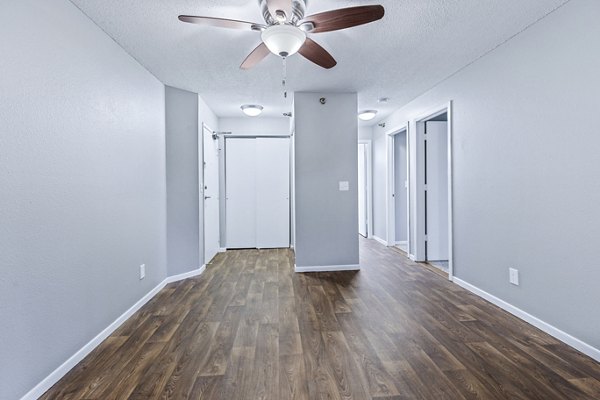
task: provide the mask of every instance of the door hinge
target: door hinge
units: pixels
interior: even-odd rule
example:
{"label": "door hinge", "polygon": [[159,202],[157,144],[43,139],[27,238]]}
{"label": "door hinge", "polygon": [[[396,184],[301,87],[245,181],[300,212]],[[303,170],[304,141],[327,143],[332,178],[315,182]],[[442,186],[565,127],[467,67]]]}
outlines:
{"label": "door hinge", "polygon": [[427,243],[428,239],[428,235],[424,235],[424,241],[426,241]]}
{"label": "door hinge", "polygon": [[428,186],[426,183],[424,186],[424,191],[427,191],[428,190]]}

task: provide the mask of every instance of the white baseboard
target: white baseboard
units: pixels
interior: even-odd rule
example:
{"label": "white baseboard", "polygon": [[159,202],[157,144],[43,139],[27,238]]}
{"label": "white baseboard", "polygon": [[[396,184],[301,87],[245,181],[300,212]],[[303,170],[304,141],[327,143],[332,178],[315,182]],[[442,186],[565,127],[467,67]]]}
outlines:
{"label": "white baseboard", "polygon": [[557,339],[576,349],[594,359],[600,362],[600,350],[561,330],[497,297],[475,286],[456,277],[452,281],[467,290],[479,296],[521,319],[536,327]]}
{"label": "white baseboard", "polygon": [[396,240],[395,245],[406,245],[409,243],[406,241],[397,241]]}
{"label": "white baseboard", "polygon": [[108,337],[168,284],[202,274],[205,269],[205,265],[191,272],[168,277],[161,282],[126,311],[107,327],[68,359],[21,398],[20,400],[35,400],[40,397],[71,370]]}
{"label": "white baseboard", "polygon": [[206,267],[206,265],[202,265],[201,267],[195,270],[193,270],[189,272],[167,277],[164,282],[166,284],[171,283],[190,278],[200,275],[205,271]]}
{"label": "white baseboard", "polygon": [[218,252],[221,253],[226,252],[227,250],[227,248],[222,247],[220,248],[219,248]]}
{"label": "white baseboard", "polygon": [[360,270],[360,265],[357,264],[353,265],[342,265],[320,266],[295,266],[295,272],[301,273],[312,272],[324,272],[347,271],[353,271]]}
{"label": "white baseboard", "polygon": [[373,234],[372,239],[380,243],[385,246],[389,246],[388,245],[387,241]]}

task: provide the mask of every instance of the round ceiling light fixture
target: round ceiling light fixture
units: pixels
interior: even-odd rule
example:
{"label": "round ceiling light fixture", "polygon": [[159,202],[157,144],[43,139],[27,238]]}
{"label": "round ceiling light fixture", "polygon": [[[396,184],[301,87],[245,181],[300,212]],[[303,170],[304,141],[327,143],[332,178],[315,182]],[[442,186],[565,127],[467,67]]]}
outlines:
{"label": "round ceiling light fixture", "polygon": [[263,109],[263,107],[259,105],[249,104],[247,105],[242,105],[241,108],[245,115],[252,117],[254,117],[258,116],[262,113]]}
{"label": "round ceiling light fixture", "polygon": [[288,57],[298,52],[306,40],[306,33],[300,29],[292,25],[277,24],[269,27],[262,32],[261,37],[266,46],[272,53],[282,57]]}
{"label": "round ceiling light fixture", "polygon": [[376,117],[378,111],[374,110],[366,110],[362,112],[357,116],[363,121],[369,121]]}

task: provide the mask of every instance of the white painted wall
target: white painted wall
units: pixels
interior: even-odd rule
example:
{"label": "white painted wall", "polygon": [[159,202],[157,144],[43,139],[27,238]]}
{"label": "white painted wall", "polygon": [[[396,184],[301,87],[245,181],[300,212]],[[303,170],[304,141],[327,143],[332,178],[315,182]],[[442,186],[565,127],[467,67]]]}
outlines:
{"label": "white painted wall", "polygon": [[[600,2],[593,0],[572,0],[555,12],[418,98],[389,117],[385,129],[375,127],[374,142],[379,144],[386,133],[438,106],[453,100],[454,154],[454,275],[595,347],[600,349],[600,315],[597,310],[600,299],[596,285],[600,280],[600,266],[597,261],[597,244],[600,240],[600,226],[597,206],[600,202],[600,138],[597,127],[598,95],[600,91],[600,52],[590,50],[600,47]],[[508,267],[520,269],[521,286],[513,286],[508,283]],[[385,148],[380,144],[375,146],[376,168],[385,158]],[[376,186],[376,198],[381,199],[383,185]],[[382,205],[376,205],[377,215],[386,210]]]}
{"label": "white painted wall", "polygon": [[251,136],[262,135],[289,135],[290,131],[290,118],[286,117],[269,118],[260,116],[258,117],[223,118],[219,118],[220,128],[221,131],[230,131],[234,135],[247,135]]}
{"label": "white painted wall", "polygon": [[[2,1],[0,8],[0,142],[0,313],[3,322],[0,331],[0,399],[20,398],[128,309],[166,277],[166,202],[164,86],[132,58],[73,5],[65,0]],[[146,263],[146,279],[139,280],[139,266]]]}
{"label": "white painted wall", "polygon": [[[357,190],[358,152],[357,93],[344,94],[336,93],[295,93],[294,99],[295,133],[295,166],[296,266],[309,268],[357,266],[359,262],[357,225],[358,221],[358,194]],[[338,184],[341,180],[349,182],[349,191],[340,191]],[[324,105],[318,100],[323,96],[328,100]]]}
{"label": "white painted wall", "polygon": [[370,126],[359,125],[358,132],[358,136],[359,140],[372,140],[373,136],[373,128],[374,127]]}

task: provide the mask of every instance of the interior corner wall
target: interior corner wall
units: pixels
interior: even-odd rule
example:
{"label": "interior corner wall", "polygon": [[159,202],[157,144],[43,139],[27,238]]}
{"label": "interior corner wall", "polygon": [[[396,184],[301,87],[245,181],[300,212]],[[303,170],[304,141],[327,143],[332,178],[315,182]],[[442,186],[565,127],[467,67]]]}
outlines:
{"label": "interior corner wall", "polygon": [[[0,6],[0,113],[0,281],[0,313],[3,322],[0,332],[0,399],[19,399],[166,278],[166,199],[164,86],[73,5],[67,0],[21,0],[4,2]],[[146,264],[146,278],[139,280],[140,264]]]}
{"label": "interior corner wall", "polygon": [[[431,109],[452,100],[453,116],[454,276],[600,350],[600,315],[596,306],[600,303],[600,266],[596,260],[600,233],[598,206],[600,202],[600,138],[597,119],[600,84],[600,52],[589,50],[600,48],[600,2],[593,0],[572,0],[526,30],[399,110],[386,120],[387,129],[375,128],[375,142],[380,141],[389,132],[411,121],[411,132],[415,132],[413,121]],[[520,270],[520,286],[510,285],[508,277],[509,266]],[[375,159],[385,160],[385,150],[380,146]],[[411,159],[414,163],[414,141],[411,137]]]}
{"label": "interior corner wall", "polygon": [[[295,139],[295,204],[296,224],[295,235],[296,243],[295,250],[297,267],[329,267],[359,265],[358,235],[357,229],[358,223],[358,146],[357,99],[356,93],[345,94],[335,93],[307,93],[301,92],[294,95]],[[349,191],[339,191],[339,181],[349,181]],[[326,105],[319,101],[320,97],[326,98]]]}
{"label": "interior corner wall", "polygon": [[197,269],[202,265],[201,256],[204,247],[200,245],[199,188],[199,148],[198,144],[199,122],[199,98],[197,94],[172,87],[165,86],[166,158],[167,196],[167,268],[169,276],[177,275]]}

